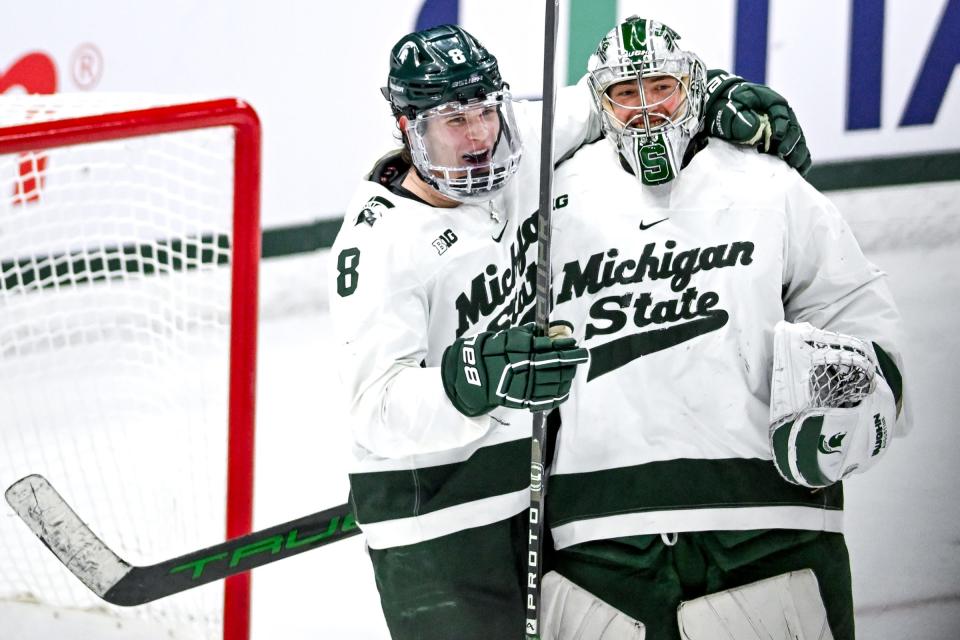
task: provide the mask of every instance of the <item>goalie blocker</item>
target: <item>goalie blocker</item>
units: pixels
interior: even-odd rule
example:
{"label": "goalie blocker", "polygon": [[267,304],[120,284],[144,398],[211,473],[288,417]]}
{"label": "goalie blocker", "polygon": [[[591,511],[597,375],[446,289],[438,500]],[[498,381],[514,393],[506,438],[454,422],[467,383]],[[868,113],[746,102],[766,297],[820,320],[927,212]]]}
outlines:
{"label": "goalie blocker", "polygon": [[[827,487],[855,472],[862,472],[877,462],[887,449],[898,416],[899,378],[895,382],[897,396],[884,374],[896,376],[896,367],[879,347],[855,337],[817,329],[808,323],[794,324],[780,320],[775,327],[773,375],[771,385],[770,420],[771,424],[770,437],[774,461],[779,472],[789,482],[811,488]],[[880,358],[884,359],[886,366],[882,368]]]}

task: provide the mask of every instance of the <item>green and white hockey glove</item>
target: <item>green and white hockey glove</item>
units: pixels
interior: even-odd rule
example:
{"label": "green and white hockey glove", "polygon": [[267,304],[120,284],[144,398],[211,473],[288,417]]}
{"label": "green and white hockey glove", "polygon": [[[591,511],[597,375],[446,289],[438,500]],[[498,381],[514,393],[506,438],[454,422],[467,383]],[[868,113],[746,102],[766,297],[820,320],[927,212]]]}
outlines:
{"label": "green and white hockey glove", "polygon": [[704,126],[708,134],[734,143],[750,145],[765,153],[776,155],[793,167],[802,175],[806,174],[812,163],[802,129],[793,111],[783,96],[765,85],[747,82],[741,77],[728,74],[721,70],[709,70],[708,79]]}
{"label": "green and white hockey glove", "polygon": [[808,323],[793,324],[781,321],[775,327],[773,372],[771,384],[770,439],[775,465],[782,476],[789,482],[806,487],[817,488],[828,486],[855,472],[862,472],[876,463],[888,448],[890,433],[897,419],[897,405],[891,387],[884,378],[872,345],[858,338],[817,329]]}
{"label": "green and white hockey glove", "polygon": [[441,367],[443,385],[447,395],[457,410],[469,417],[479,416],[498,406],[513,408],[526,408],[532,411],[545,411],[560,405],[568,397],[577,366],[587,361],[588,355],[585,349],[577,348],[574,338],[555,339],[535,336],[533,323],[496,332],[483,332],[471,337],[458,339],[444,351]]}

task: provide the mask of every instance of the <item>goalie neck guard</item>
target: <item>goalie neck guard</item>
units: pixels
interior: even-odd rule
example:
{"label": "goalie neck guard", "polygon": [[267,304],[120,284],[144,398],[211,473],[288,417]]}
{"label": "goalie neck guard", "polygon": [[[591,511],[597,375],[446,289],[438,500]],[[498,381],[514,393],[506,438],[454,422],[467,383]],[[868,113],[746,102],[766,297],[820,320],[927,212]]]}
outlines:
{"label": "goalie neck guard", "polygon": [[405,35],[391,50],[388,85],[381,90],[401,124],[413,165],[422,179],[442,194],[460,202],[481,202],[491,199],[518,171],[522,148],[513,114],[511,96],[499,73],[497,61],[474,37],[458,26],[444,25]]}
{"label": "goalie neck guard", "polygon": [[697,56],[678,47],[676,42],[681,37],[667,25],[634,16],[618,25],[603,38],[587,63],[590,85],[600,118],[604,134],[637,178],[645,185],[656,185],[669,182],[676,177],[689,143],[700,129],[706,85],[705,67]]}

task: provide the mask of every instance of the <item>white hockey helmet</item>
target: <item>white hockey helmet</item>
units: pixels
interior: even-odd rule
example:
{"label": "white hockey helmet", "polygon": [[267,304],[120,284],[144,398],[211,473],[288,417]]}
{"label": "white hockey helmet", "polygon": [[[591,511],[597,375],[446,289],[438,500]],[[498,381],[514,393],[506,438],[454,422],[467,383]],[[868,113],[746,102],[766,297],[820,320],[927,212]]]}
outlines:
{"label": "white hockey helmet", "polygon": [[604,134],[640,181],[646,185],[662,184],[674,179],[679,171],[689,143],[700,130],[706,86],[706,68],[697,56],[678,47],[679,35],[668,26],[652,20],[631,16],[610,31],[601,41],[588,62],[589,81],[600,117]]}

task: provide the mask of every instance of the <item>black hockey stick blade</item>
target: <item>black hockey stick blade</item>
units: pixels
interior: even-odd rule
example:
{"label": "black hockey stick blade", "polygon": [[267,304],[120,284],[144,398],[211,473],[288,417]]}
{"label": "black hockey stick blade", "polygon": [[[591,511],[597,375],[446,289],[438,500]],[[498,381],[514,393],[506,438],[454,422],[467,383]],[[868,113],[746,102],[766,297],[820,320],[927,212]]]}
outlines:
{"label": "black hockey stick blade", "polygon": [[65,566],[92,591],[107,602],[123,606],[136,606],[286,558],[360,533],[349,505],[345,504],[224,542],[153,565],[133,566],[122,559],[95,535],[43,476],[30,475],[12,484],[5,492],[7,501],[20,517]]}

